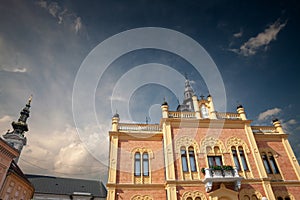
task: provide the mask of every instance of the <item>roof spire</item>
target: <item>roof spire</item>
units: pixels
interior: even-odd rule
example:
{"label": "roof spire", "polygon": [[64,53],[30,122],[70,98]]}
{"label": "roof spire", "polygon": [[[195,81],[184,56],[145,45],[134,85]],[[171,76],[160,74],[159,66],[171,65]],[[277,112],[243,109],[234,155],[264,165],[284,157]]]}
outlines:
{"label": "roof spire", "polygon": [[[30,110],[29,110],[31,106],[30,106],[32,99],[32,94],[29,98],[27,103],[20,113],[20,116],[17,122],[13,121],[12,124],[13,130],[11,131],[7,131],[7,133],[3,135],[4,140],[9,144],[20,152],[21,152],[22,148],[26,145],[27,140],[25,136],[24,137],[24,132],[26,132],[29,130],[26,122],[29,117]],[[15,160],[16,163],[18,160],[18,156]]]}

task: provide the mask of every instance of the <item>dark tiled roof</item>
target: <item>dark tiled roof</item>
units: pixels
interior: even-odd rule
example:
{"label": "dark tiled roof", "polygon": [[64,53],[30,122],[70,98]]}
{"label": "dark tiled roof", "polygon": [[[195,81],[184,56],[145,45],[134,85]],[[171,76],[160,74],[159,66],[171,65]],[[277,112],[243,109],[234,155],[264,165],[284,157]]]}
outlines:
{"label": "dark tiled roof", "polygon": [[65,178],[47,176],[37,175],[26,175],[30,182],[34,185],[35,191],[35,193],[49,194],[66,195],[71,195],[75,193],[91,193],[92,196],[97,197],[102,197],[102,198],[106,197],[107,193],[106,189],[101,181],[79,179]]}

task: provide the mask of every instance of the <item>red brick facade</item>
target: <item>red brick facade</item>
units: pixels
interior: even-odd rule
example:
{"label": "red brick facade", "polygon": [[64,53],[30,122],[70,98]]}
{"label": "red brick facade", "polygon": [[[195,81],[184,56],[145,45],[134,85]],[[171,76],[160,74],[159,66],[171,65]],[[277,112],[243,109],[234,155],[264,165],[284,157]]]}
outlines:
{"label": "red brick facade", "polygon": [[[113,129],[110,133],[111,142],[110,153],[110,164],[107,199],[139,200],[143,199],[152,200],[168,199],[189,200],[246,199],[293,200],[300,199],[300,177],[299,165],[287,140],[287,134],[283,132],[279,121],[275,120],[273,127],[252,127],[247,119],[243,108],[239,106],[237,113],[217,114],[210,110],[210,118],[203,118],[197,114],[197,109],[193,112],[176,112],[168,111],[168,107],[165,103],[162,107],[163,116],[159,125],[131,124],[125,124],[119,123],[119,116],[113,116]],[[223,175],[217,176],[217,166],[221,166]],[[223,164],[210,165],[210,161],[218,163],[219,158]],[[205,105],[211,105],[208,99]],[[197,103],[194,107],[200,107]],[[144,154],[147,159],[143,160]],[[146,173],[149,168],[149,174]],[[237,162],[240,166],[238,169]]]}

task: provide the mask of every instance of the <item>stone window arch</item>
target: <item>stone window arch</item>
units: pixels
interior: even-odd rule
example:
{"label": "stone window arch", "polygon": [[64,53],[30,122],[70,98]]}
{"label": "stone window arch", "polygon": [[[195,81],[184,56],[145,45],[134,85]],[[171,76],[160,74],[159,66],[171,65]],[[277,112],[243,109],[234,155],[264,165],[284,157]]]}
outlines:
{"label": "stone window arch", "polygon": [[226,149],[222,141],[216,138],[212,137],[207,137],[202,140],[200,145],[201,147],[200,149],[200,153],[211,154],[221,154],[226,153]]}
{"label": "stone window arch", "polygon": [[240,191],[239,195],[240,199],[251,200],[257,200],[262,198],[262,197],[261,193],[251,188],[249,189],[250,188],[245,188],[241,190]]}
{"label": "stone window arch", "polygon": [[277,154],[275,151],[269,148],[262,148],[264,149],[260,149],[260,152],[263,163],[264,166],[267,174],[271,177],[277,179],[281,179],[280,171],[279,166],[277,160],[278,155]]}
{"label": "stone window arch", "polygon": [[151,183],[151,159],[153,159],[153,153],[151,149],[146,148],[142,148],[138,147],[139,148],[134,148],[131,152],[131,156],[133,164],[133,170],[132,168],[133,174],[133,182],[136,183]]}
{"label": "stone window arch", "polygon": [[202,193],[199,191],[185,191],[187,192],[183,192],[185,193],[183,194],[181,199],[184,200],[207,200],[206,196]]}
{"label": "stone window arch", "polygon": [[131,200],[153,200],[153,198],[151,196],[147,195],[133,195],[135,196],[131,197]]}
{"label": "stone window arch", "polygon": [[248,158],[247,154],[251,153],[245,141],[239,138],[235,137],[232,137],[227,140],[226,144],[228,152],[230,152],[234,164],[238,171],[243,171],[243,172],[247,171],[251,171],[250,168],[249,161],[248,163]]}
{"label": "stone window arch", "polygon": [[192,138],[187,136],[185,136],[178,138],[175,142],[175,149],[176,153],[180,155],[180,159],[179,160],[181,168],[182,175],[182,179],[186,180],[187,179],[199,179],[200,175],[199,174],[199,168],[197,156],[199,153],[199,147],[196,141]]}
{"label": "stone window arch", "polygon": [[276,199],[277,200],[295,200],[294,196],[290,193],[284,190],[277,190],[274,192]]}

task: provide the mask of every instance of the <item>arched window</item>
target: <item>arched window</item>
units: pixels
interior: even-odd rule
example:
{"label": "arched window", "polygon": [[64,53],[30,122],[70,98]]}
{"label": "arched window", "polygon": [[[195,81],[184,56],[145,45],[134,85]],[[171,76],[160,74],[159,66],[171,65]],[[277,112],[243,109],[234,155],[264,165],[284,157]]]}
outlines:
{"label": "arched window", "polygon": [[143,153],[143,176],[149,176],[149,158],[148,153]]}
{"label": "arched window", "polygon": [[283,198],[282,197],[278,197],[277,200],[283,200]]}
{"label": "arched window", "polygon": [[235,165],[235,166],[239,172],[241,169],[238,157],[237,152],[235,147],[232,147],[232,152],[233,158]]}
{"label": "arched window", "polygon": [[262,153],[262,159],[266,170],[267,174],[271,174],[272,173],[270,164],[269,163],[268,159],[265,153]]}
{"label": "arched window", "polygon": [[279,174],[279,170],[277,166],[276,162],[273,155],[271,155],[273,154],[269,152],[268,155],[270,164],[274,174]]}
{"label": "arched window", "polygon": [[201,198],[200,197],[196,197],[195,200],[201,200]]}
{"label": "arched window", "polygon": [[249,170],[245,156],[244,151],[242,147],[239,147],[239,152],[241,161],[243,168],[244,172],[245,171]]}
{"label": "arched window", "polygon": [[285,200],[291,200],[290,197],[285,197]]}
{"label": "arched window", "polygon": [[218,166],[222,166],[222,156],[207,156],[208,160],[209,167]]}
{"label": "arched window", "polygon": [[195,156],[194,149],[193,147],[189,147],[188,151],[189,153],[189,158],[191,171],[193,172],[197,171]]}
{"label": "arched window", "polygon": [[189,197],[185,200],[193,200],[192,197]]}
{"label": "arched window", "polygon": [[141,176],[141,156],[140,152],[136,152],[135,154],[134,167],[134,175],[137,176]]}
{"label": "arched window", "polygon": [[187,157],[187,153],[184,147],[182,147],[181,150],[181,156],[182,168],[183,172],[188,172],[188,166]]}
{"label": "arched window", "polygon": [[265,152],[262,152],[262,159],[267,173],[270,174],[280,174],[280,172],[276,163],[276,161],[272,153],[270,152],[268,152],[268,156]]}

